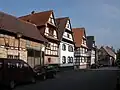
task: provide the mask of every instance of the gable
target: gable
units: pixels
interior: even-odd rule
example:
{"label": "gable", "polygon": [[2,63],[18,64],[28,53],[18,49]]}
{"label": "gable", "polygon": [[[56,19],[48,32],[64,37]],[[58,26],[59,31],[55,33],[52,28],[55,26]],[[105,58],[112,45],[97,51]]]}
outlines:
{"label": "gable", "polygon": [[49,19],[48,22],[53,25],[55,25],[55,20],[53,14],[51,14]]}
{"label": "gable", "polygon": [[67,20],[66,27],[66,29],[71,30],[70,20]]}

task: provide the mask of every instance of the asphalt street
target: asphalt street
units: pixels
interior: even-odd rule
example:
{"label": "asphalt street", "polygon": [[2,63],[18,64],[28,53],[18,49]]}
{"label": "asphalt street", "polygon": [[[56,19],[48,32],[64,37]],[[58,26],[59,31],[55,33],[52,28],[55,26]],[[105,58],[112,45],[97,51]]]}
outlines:
{"label": "asphalt street", "polygon": [[70,71],[62,72],[58,73],[56,78],[54,79],[49,79],[45,81],[39,81],[35,84],[30,84],[19,86],[16,87],[15,90],[117,90],[116,87],[117,78],[117,74],[118,70],[114,68],[115,69],[109,68],[111,69],[103,69],[102,67],[102,70],[97,70],[81,71]]}

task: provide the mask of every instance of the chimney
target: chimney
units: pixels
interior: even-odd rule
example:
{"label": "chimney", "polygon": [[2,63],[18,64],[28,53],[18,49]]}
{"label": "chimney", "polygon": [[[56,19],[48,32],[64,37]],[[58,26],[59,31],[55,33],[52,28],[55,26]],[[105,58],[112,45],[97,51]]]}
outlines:
{"label": "chimney", "polygon": [[32,11],[31,14],[34,14],[35,12],[36,11]]}

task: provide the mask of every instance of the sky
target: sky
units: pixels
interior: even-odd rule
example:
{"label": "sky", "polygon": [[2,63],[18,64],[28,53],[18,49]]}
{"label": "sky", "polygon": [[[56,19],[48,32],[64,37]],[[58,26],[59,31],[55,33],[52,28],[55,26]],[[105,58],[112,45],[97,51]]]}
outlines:
{"label": "sky", "polygon": [[119,42],[120,36],[120,0],[0,0],[0,11],[13,15],[17,17],[32,13],[30,12],[32,11],[39,12],[49,10],[54,10],[55,17],[68,17],[71,19],[71,23],[73,28],[80,27],[85,27],[86,31],[86,34],[90,36],[95,36],[95,39],[96,43],[98,46],[103,45],[113,46],[116,49],[120,48],[120,40]]}

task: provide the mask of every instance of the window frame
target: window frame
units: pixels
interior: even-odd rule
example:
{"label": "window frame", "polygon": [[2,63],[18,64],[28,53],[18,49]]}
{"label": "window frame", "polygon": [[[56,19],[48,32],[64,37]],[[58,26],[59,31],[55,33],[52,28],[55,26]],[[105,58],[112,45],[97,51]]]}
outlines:
{"label": "window frame", "polygon": [[74,50],[72,45],[69,45],[68,47],[68,51],[71,52],[75,51]]}
{"label": "window frame", "polygon": [[62,50],[65,51],[66,51],[66,45],[64,44],[62,44]]}
{"label": "window frame", "polygon": [[62,56],[62,64],[65,64],[66,62],[66,57],[64,56]]}

